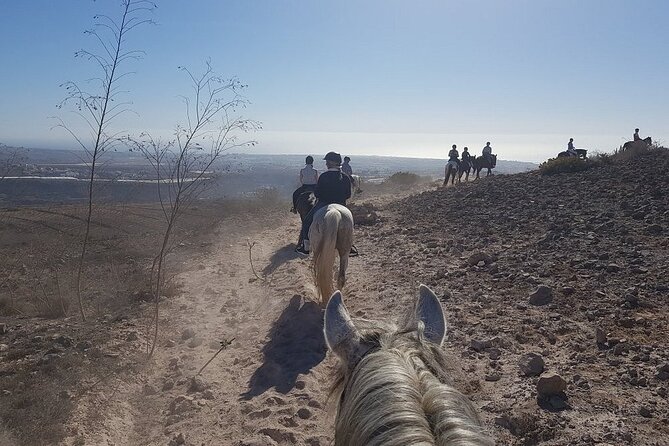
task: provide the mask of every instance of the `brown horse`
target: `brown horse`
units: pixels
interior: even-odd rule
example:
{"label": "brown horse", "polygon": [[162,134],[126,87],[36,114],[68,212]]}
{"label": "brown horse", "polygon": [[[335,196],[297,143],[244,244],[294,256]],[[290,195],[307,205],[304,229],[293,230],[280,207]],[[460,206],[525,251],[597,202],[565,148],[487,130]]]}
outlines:
{"label": "brown horse", "polygon": [[470,155],[470,159],[463,159],[460,164],[458,171],[458,181],[460,184],[463,174],[466,174],[465,179],[466,183],[468,180],[469,174],[473,166],[472,165],[471,157]]}
{"label": "brown horse", "polygon": [[473,404],[451,384],[447,365],[448,361],[441,347],[445,338],[446,324],[442,308],[438,299],[428,287],[420,284],[419,297],[400,325],[372,323],[362,329],[355,326],[343,302],[341,293],[337,291],[332,295],[325,310],[324,333],[328,347],[339,359],[340,365],[334,390],[338,402],[335,424],[335,446],[386,446],[427,445],[492,446],[495,442],[485,433]]}
{"label": "brown horse", "polygon": [[487,176],[492,175],[491,169],[496,168],[496,163],[497,155],[491,154],[489,158],[487,157],[481,156],[474,158],[473,163],[474,172],[476,173],[476,179],[478,179],[481,169],[487,168]]}

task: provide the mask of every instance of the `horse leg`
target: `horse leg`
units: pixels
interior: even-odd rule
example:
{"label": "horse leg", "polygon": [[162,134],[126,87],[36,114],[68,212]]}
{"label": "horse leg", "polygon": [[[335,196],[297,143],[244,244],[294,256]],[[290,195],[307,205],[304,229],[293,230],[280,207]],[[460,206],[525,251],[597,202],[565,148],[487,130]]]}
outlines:
{"label": "horse leg", "polygon": [[343,253],[339,250],[340,263],[338,273],[337,285],[339,290],[343,289],[346,282],[346,271],[348,264],[350,249],[350,247],[347,252]]}

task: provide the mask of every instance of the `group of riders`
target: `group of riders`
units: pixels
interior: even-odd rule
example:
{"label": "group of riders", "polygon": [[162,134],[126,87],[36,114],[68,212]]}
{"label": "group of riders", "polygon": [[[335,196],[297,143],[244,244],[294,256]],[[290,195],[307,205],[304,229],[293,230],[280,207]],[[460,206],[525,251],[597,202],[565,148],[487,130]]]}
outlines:
{"label": "group of riders", "polygon": [[[567,146],[567,150],[561,153],[557,156],[576,157],[580,157],[585,158],[586,149],[579,149],[575,148],[574,143],[574,139],[570,138]],[[644,141],[650,144],[650,138],[642,139],[639,134],[640,129],[636,128],[634,132],[632,142],[636,143],[638,141]]]}
{"label": "group of riders", "polygon": [[[314,160],[312,156],[306,156],[305,167],[300,170],[300,181],[301,185],[293,194],[293,207],[291,211],[296,213],[298,199],[306,192],[311,192],[316,197],[316,202],[309,212],[303,217],[300,242],[296,248],[296,252],[307,256],[310,250],[309,241],[309,229],[313,221],[314,213],[330,204],[337,204],[345,206],[352,193],[352,170],[349,157],[344,157],[343,162],[340,154],[335,152],[328,152],[324,158],[327,170],[319,175],[318,171],[313,166]],[[357,255],[357,251],[352,247],[351,255]]]}
{"label": "group of riders", "polygon": [[[470,167],[474,157],[468,151],[468,147],[464,147],[461,159],[459,153],[457,149],[457,145],[454,144],[448,154],[448,164],[460,170],[463,162]],[[491,165],[493,161],[493,157],[491,143],[487,142],[485,146],[482,150],[482,157]]]}

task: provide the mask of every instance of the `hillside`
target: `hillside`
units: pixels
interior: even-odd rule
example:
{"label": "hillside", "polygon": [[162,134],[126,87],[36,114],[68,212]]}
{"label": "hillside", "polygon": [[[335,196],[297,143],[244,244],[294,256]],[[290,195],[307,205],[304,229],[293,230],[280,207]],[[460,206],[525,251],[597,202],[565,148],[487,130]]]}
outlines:
{"label": "hillside", "polygon": [[[387,220],[381,227],[368,233],[375,251],[383,253],[380,267],[393,282],[425,282],[442,293],[449,318],[450,335],[447,346],[467,374],[464,384],[496,431],[501,444],[665,444],[669,435],[669,406],[666,399],[669,374],[669,191],[669,151],[657,150],[628,162],[610,164],[578,173],[542,176],[537,172],[499,177],[424,193],[392,204],[385,213]],[[567,383],[566,398],[537,399],[537,377],[522,376],[519,366],[523,354],[539,354],[547,372],[557,372]],[[534,306],[529,296],[542,284],[550,288],[537,294]]]}

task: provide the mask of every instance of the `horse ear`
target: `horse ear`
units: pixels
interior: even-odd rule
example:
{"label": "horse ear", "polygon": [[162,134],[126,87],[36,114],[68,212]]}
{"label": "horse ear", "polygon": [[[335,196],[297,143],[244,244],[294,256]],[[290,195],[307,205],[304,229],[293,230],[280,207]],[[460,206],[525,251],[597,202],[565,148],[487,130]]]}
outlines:
{"label": "horse ear", "polygon": [[360,336],[343,302],[341,291],[336,291],[330,298],[325,311],[324,322],[324,335],[328,348],[339,357],[343,360],[349,362],[357,352],[360,341]]}
{"label": "horse ear", "polygon": [[419,288],[419,296],[416,302],[415,311],[416,322],[421,321],[424,325],[424,335],[427,339],[436,344],[441,345],[444,340],[446,332],[446,323],[444,313],[438,298],[426,285],[421,284]]}

